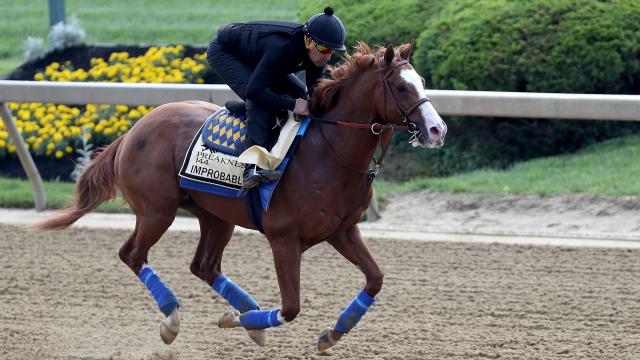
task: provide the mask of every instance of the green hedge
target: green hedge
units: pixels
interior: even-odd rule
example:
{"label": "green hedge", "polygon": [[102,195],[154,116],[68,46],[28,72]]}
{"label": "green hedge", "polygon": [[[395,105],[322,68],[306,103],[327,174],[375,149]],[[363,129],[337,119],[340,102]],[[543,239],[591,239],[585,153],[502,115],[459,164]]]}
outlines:
{"label": "green hedge", "polygon": [[[349,45],[359,40],[374,44],[391,43],[395,45],[412,40],[419,34],[414,55],[414,66],[427,79],[429,88],[466,90],[633,94],[640,94],[640,0],[534,0],[528,1],[502,0],[453,0],[445,2],[407,0],[389,1],[367,1],[362,2],[337,1],[331,4],[346,25]],[[406,143],[404,135],[396,135],[390,157],[395,158],[391,171],[385,171],[385,175],[402,179],[417,175],[440,176],[485,167],[504,168],[516,161],[574,151],[586,145],[609,138],[639,132],[640,124],[617,122],[534,120],[494,118],[452,118],[447,120],[449,130],[445,148],[415,153]],[[308,0],[301,5],[300,21],[321,10],[326,3]]]}
{"label": "green hedge", "polygon": [[[640,2],[625,0],[603,2],[592,0],[537,0],[525,2],[502,0],[458,0],[448,3],[438,15],[425,25],[425,29],[419,38],[415,55],[416,69],[429,78],[430,87],[442,89],[546,92],[640,94]],[[423,175],[444,175],[483,167],[504,168],[517,161],[574,151],[586,145],[613,137],[637,133],[640,128],[638,124],[618,122],[564,121],[508,119],[455,118],[449,120],[449,142],[443,150],[419,156]]]}
{"label": "green hedge", "polygon": [[300,4],[299,21],[303,23],[312,15],[322,11],[328,4],[332,6],[336,15],[342,20],[347,31],[347,41],[348,47],[354,45],[356,41],[363,41],[372,45],[395,45],[416,40],[424,28],[425,22],[431,17],[435,15],[443,2],[432,0],[398,0],[394,1],[378,0],[349,1],[343,0],[338,0],[330,2],[314,0],[305,0]]}
{"label": "green hedge", "polygon": [[636,94],[640,92],[640,2],[636,0],[599,1],[595,0],[533,0],[524,2],[504,0],[458,0],[449,3],[437,16],[427,23],[419,39],[415,59],[417,69],[431,78],[433,87],[444,89],[549,92]]}

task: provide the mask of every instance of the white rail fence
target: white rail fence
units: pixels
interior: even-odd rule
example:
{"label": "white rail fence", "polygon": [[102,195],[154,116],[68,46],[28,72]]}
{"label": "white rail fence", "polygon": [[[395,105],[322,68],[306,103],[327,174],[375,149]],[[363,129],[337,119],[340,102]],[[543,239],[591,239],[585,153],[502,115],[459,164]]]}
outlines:
{"label": "white rail fence", "polygon": [[[0,80],[0,113],[20,161],[34,189],[35,208],[42,211],[47,207],[41,178],[19,132],[6,102],[41,102],[74,105],[93,104],[156,105],[175,101],[190,100],[198,100],[222,104],[228,100],[238,98],[226,85],[163,84],[97,83],[68,83]],[[640,95],[615,95],[499,92],[469,91],[427,90],[427,94],[431,99],[434,106],[441,115],[459,115],[497,117],[545,118],[554,119],[640,121]],[[375,210],[370,216],[377,216]]]}

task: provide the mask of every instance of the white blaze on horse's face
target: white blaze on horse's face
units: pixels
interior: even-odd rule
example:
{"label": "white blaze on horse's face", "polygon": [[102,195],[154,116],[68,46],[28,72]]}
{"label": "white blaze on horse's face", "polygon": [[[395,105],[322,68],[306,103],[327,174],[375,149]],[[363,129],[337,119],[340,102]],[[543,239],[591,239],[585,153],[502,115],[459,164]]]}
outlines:
{"label": "white blaze on horse's face", "polygon": [[[418,145],[431,148],[443,146],[445,136],[447,131],[447,126],[429,101],[427,101],[419,106],[414,112],[412,118],[415,118],[415,113],[419,111],[421,119],[415,122],[421,133],[417,136]],[[413,68],[401,70],[400,75],[409,85],[414,87],[419,99],[426,97],[422,79]]]}

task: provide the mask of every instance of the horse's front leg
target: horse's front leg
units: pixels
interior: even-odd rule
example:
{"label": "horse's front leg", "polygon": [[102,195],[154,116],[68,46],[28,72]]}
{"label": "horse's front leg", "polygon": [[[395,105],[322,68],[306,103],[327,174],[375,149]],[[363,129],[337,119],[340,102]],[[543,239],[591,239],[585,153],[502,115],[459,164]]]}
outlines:
{"label": "horse's front leg", "polygon": [[264,329],[281,325],[287,322],[291,322],[298,314],[300,310],[300,276],[301,254],[299,241],[296,239],[277,239],[279,240],[270,241],[281,295],[282,303],[281,309],[261,310],[251,310],[237,316],[231,313],[225,314],[225,318],[220,320],[223,322],[218,324],[222,327],[243,327],[248,330]]}
{"label": "horse's front leg", "polygon": [[326,350],[337,343],[343,335],[349,332],[358,322],[375,300],[374,298],[381,289],[384,275],[378,264],[376,262],[363,239],[357,225],[356,225],[342,232],[338,233],[328,241],[334,248],[348,260],[358,267],[364,273],[366,280],[366,286],[340,315],[334,329],[328,328],[321,333],[318,342],[318,350],[322,351]]}

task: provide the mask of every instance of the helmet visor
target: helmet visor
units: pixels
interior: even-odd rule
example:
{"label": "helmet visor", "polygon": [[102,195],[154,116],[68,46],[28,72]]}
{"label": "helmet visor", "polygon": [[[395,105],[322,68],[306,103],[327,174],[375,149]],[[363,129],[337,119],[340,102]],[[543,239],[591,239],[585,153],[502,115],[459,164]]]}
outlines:
{"label": "helmet visor", "polygon": [[330,48],[325,45],[315,41],[316,40],[311,39],[311,41],[318,52],[319,52],[324,55],[332,54],[336,51],[335,50]]}

